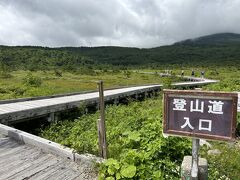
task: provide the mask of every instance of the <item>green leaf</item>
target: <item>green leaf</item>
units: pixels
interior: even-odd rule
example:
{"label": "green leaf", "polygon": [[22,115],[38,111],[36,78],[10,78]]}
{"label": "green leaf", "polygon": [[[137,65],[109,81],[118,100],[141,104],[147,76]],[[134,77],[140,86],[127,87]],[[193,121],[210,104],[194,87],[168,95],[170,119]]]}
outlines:
{"label": "green leaf", "polygon": [[114,165],[118,164],[117,160],[116,160],[112,158],[108,158],[110,159],[106,159],[108,160],[104,163],[108,166],[113,165],[114,163]]}
{"label": "green leaf", "polygon": [[107,177],[106,180],[115,180],[114,177]]}
{"label": "green leaf", "polygon": [[121,170],[121,175],[125,177],[130,178],[134,177],[136,173],[136,166],[132,165],[126,165],[122,167]]}
{"label": "green leaf", "polygon": [[118,174],[117,172],[116,177],[117,180],[122,178],[121,174],[119,172]]}
{"label": "green leaf", "polygon": [[154,171],[153,174],[155,178],[161,178],[162,176],[162,175],[161,171]]}
{"label": "green leaf", "polygon": [[114,166],[117,170],[121,168],[120,167],[119,163],[115,164]]}
{"label": "green leaf", "polygon": [[133,132],[129,133],[129,134],[128,138],[134,141],[140,141],[140,133],[136,132]]}
{"label": "green leaf", "polygon": [[109,166],[108,168],[108,172],[110,175],[114,175],[115,173],[115,168],[113,166]]}

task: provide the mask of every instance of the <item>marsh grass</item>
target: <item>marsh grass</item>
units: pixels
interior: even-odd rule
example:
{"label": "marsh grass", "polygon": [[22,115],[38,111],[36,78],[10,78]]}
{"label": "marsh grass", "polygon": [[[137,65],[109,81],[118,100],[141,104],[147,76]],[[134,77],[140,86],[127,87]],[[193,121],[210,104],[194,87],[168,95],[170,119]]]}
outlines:
{"label": "marsh grass", "polygon": [[[0,99],[9,99],[26,97],[39,96],[67,93],[75,92],[79,92],[93,90],[97,90],[97,81],[102,80],[104,81],[104,88],[115,88],[146,84],[159,84],[164,82],[166,78],[150,74],[141,74],[137,72],[131,71],[132,72],[120,71],[116,72],[112,71],[96,71],[92,75],[75,73],[65,72],[59,72],[56,75],[56,71],[35,71],[31,72],[27,71],[13,71],[8,78],[0,77]],[[180,81],[177,78],[173,81]],[[58,75],[61,74],[61,76]]]}

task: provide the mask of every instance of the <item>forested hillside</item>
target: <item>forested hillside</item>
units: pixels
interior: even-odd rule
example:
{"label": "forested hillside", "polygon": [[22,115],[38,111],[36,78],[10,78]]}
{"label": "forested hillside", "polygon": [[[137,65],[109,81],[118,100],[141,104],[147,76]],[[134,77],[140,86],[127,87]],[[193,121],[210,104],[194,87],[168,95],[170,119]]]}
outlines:
{"label": "forested hillside", "polygon": [[235,44],[236,45],[240,43],[240,34],[230,33],[219,33],[217,34],[209,35],[196,38],[192,39],[188,39],[180,42],[175,43],[177,46],[177,44],[186,45],[220,45],[231,45]]}
{"label": "forested hillside", "polygon": [[58,48],[36,47],[26,46],[20,47],[0,46],[0,64],[2,69],[17,69],[38,70],[58,69],[74,71],[81,69],[89,69],[98,67],[99,69],[113,66],[122,68],[131,67],[151,67],[151,68],[169,65],[182,66],[192,66],[227,65],[229,66],[239,64],[240,60],[240,41],[239,35],[234,36],[227,34],[219,34],[200,38],[193,40],[189,40],[177,43],[173,45],[147,49],[120,47],[68,47]]}

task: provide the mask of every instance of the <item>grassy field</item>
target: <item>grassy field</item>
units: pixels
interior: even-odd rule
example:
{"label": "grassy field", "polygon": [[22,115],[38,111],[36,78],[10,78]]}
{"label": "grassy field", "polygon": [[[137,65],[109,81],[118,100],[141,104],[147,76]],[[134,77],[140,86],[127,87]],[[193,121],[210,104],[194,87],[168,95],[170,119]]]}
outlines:
{"label": "grassy field", "polygon": [[[26,71],[0,72],[0,99],[9,99],[25,97],[40,96],[83,91],[93,90],[97,90],[97,81],[104,80],[104,88],[115,88],[125,86],[129,86],[147,84],[165,84],[171,82],[182,81],[178,78],[163,78],[156,74],[144,74],[140,72],[166,72],[165,69],[156,70],[146,69],[144,70],[118,71],[103,71],[95,70],[92,75],[86,74],[80,74],[67,72],[45,71],[33,71],[35,72]],[[190,75],[193,69],[196,77],[200,77],[200,72],[205,70],[205,77],[208,78],[221,80],[218,84],[213,84],[203,87],[207,90],[228,91],[240,91],[240,78],[239,67],[224,67],[216,69],[213,67],[206,68],[196,67],[184,69],[184,75]],[[177,75],[181,74],[182,69],[178,68],[173,69],[168,67],[169,72],[171,70],[173,75]]]}
{"label": "grassy field", "polygon": [[[0,72],[0,99],[10,99],[26,97],[41,96],[57,94],[86,91],[93,90],[97,90],[97,81],[102,80],[104,81],[104,88],[114,88],[147,84],[162,84],[167,85],[171,82],[183,81],[184,80],[176,77],[168,78],[157,75],[156,73],[166,73],[167,68],[158,70],[146,69],[137,70],[119,71],[114,71],[110,70],[106,71],[94,70],[92,75],[86,74],[73,73],[62,71],[26,71]],[[191,71],[194,70],[196,77],[200,77],[200,72],[205,71],[205,77],[207,78],[221,80],[217,83],[208,85],[203,87],[204,90],[209,90],[233,92],[240,91],[240,68],[238,67],[227,66],[216,69],[215,67],[204,68],[200,67],[184,68],[184,75],[189,76],[191,75]],[[173,75],[180,75],[183,68],[168,68],[168,73],[171,70]],[[142,72],[151,72],[154,74],[145,74]]]}
{"label": "grassy field", "polygon": [[[8,99],[25,97],[40,96],[48,95],[65,93],[86,91],[91,90],[97,90],[97,81],[102,80],[104,81],[104,88],[115,88],[125,86],[129,86],[147,84],[156,84],[163,83],[170,78],[163,78],[158,75],[144,74],[134,71],[119,71],[115,72],[109,71],[108,72],[96,71],[93,75],[75,74],[77,73],[62,72],[59,74],[53,71],[45,71],[47,72],[39,71],[35,72],[19,71],[15,71],[8,74],[0,75],[0,99]],[[172,78],[171,81],[179,81],[179,78]]]}

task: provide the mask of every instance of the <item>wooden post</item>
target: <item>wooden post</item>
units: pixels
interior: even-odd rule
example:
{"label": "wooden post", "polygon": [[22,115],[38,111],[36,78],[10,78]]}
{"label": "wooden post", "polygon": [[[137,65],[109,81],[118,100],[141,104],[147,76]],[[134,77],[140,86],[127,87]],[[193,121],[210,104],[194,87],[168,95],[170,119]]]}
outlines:
{"label": "wooden post", "polygon": [[104,158],[105,160],[107,157],[107,145],[106,136],[105,119],[105,111],[104,94],[103,85],[103,81],[99,81],[98,83],[99,95],[99,102],[100,116],[100,120],[98,122],[98,128],[99,140],[99,144],[100,150],[99,148],[100,154],[100,156]]}
{"label": "wooden post", "polygon": [[49,121],[47,122],[55,122],[55,116],[54,112],[51,112],[49,115],[47,120]]}
{"label": "wooden post", "polygon": [[147,99],[148,97],[148,92],[144,92],[144,99]]}
{"label": "wooden post", "polygon": [[193,180],[197,180],[198,178],[198,173],[199,161],[198,163],[199,159],[198,155],[199,149],[199,139],[195,138],[192,138],[192,165],[191,172],[191,176]]}
{"label": "wooden post", "polygon": [[138,100],[139,98],[139,96],[136,92],[135,97],[135,99]]}
{"label": "wooden post", "polygon": [[102,157],[103,157],[103,148],[102,141],[103,143],[102,139],[101,126],[101,120],[99,119],[97,119],[97,125],[98,135],[99,149],[99,156]]}
{"label": "wooden post", "polygon": [[88,114],[88,110],[89,111],[87,107],[85,109],[85,114]]}
{"label": "wooden post", "polygon": [[54,123],[58,122],[59,118],[59,113],[55,112],[51,112],[47,118],[47,121],[50,122],[54,122]]}

